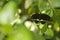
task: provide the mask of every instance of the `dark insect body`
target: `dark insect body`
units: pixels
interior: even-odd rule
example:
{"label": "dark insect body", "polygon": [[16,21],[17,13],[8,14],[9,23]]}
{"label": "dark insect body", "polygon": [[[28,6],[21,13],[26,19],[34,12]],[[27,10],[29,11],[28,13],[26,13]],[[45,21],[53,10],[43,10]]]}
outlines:
{"label": "dark insect body", "polygon": [[52,21],[51,17],[46,14],[33,14],[32,16],[31,14],[31,19],[36,23],[42,23],[43,24],[47,22],[51,22]]}

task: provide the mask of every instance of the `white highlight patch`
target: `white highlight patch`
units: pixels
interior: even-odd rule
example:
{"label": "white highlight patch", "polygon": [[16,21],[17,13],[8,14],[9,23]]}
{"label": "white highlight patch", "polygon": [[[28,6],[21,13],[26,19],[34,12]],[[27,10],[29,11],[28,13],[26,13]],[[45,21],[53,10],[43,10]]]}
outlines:
{"label": "white highlight patch", "polygon": [[26,20],[25,25],[28,29],[29,28],[31,27],[32,23],[33,22],[27,21]]}

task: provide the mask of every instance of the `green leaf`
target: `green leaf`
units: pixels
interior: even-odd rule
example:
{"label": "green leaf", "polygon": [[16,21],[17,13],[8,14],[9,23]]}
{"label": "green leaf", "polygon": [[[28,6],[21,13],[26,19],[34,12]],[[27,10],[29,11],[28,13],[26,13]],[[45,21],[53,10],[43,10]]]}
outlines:
{"label": "green leaf", "polygon": [[33,33],[34,37],[34,40],[45,40],[44,36],[43,36],[38,33]]}
{"label": "green leaf", "polygon": [[59,26],[60,24],[60,9],[55,9],[54,12],[53,19],[54,23],[55,21],[58,22]]}
{"label": "green leaf", "polygon": [[51,3],[53,7],[60,7],[60,0],[50,0]]}
{"label": "green leaf", "polygon": [[45,0],[38,0],[38,7],[40,11],[47,10],[48,9],[47,2],[49,1]]}
{"label": "green leaf", "polygon": [[25,9],[27,9],[31,6],[32,2],[32,0],[26,0],[25,3]]}
{"label": "green leaf", "polygon": [[18,4],[20,4],[25,0],[7,0],[9,1],[13,1]]}
{"label": "green leaf", "polygon": [[11,25],[2,25],[0,28],[2,31],[3,32],[7,34],[10,34],[11,33],[13,29]]}
{"label": "green leaf", "polygon": [[15,2],[11,1],[9,2],[4,6],[0,12],[0,24],[10,24],[16,17],[15,16],[17,9],[17,4]]}
{"label": "green leaf", "polygon": [[15,15],[17,10],[17,4],[15,2],[11,1],[7,3],[0,11],[0,23],[2,31],[4,31],[4,32],[9,34],[10,33],[12,29],[11,22],[15,20],[16,19]]}
{"label": "green leaf", "polygon": [[18,24],[14,27],[16,27],[13,32],[7,39],[8,40],[33,40],[33,36],[29,30],[22,24]]}
{"label": "green leaf", "polygon": [[59,31],[59,25],[56,21],[54,24],[54,27],[53,27],[55,31]]}
{"label": "green leaf", "polygon": [[47,22],[46,24],[44,24],[43,28],[41,30],[43,33],[47,30],[48,26]]}
{"label": "green leaf", "polygon": [[36,10],[32,7],[31,6],[28,10],[28,15],[30,15],[35,12],[33,11]]}
{"label": "green leaf", "polygon": [[47,29],[47,32],[46,30],[45,35],[49,37],[53,37],[54,35],[54,33],[52,29]]}

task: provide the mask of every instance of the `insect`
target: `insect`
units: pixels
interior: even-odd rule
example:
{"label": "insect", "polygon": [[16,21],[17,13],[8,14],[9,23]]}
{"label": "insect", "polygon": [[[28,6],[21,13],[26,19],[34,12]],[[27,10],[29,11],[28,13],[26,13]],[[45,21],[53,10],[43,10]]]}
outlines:
{"label": "insect", "polygon": [[36,23],[40,23],[45,24],[47,22],[51,22],[52,21],[51,17],[46,14],[36,14],[38,13],[31,15],[30,19],[34,21]]}

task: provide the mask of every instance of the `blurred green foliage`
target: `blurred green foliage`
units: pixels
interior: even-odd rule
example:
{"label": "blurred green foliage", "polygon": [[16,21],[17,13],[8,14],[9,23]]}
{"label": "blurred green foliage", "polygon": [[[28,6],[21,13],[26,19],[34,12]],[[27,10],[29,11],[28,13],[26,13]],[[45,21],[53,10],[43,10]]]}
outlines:
{"label": "blurred green foliage", "polygon": [[[60,40],[60,0],[0,0],[0,40]],[[40,13],[49,15],[52,19],[52,23],[51,24],[47,23],[43,24],[39,23],[40,24],[35,24],[34,22],[28,21],[27,23],[26,19],[27,19],[33,14],[35,13],[39,13],[40,15]]]}

